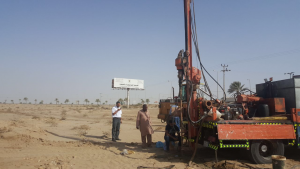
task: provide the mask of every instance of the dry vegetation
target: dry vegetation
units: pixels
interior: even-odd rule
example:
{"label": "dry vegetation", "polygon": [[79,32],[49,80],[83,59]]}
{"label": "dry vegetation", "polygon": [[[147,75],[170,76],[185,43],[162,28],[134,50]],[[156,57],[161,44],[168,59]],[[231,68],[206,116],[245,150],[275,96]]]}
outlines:
{"label": "dry vegetation", "polygon": [[47,119],[46,118],[45,123],[50,124],[51,127],[57,127],[58,126],[58,122],[57,121],[54,117],[51,117]]}
{"label": "dry vegetation", "polygon": [[12,109],[9,107],[7,110],[7,112],[12,112]]}
{"label": "dry vegetation", "polygon": [[135,119],[132,117],[128,117],[130,118],[126,118],[126,120],[130,121],[134,121]]}
{"label": "dry vegetation", "polygon": [[[33,119],[40,120],[40,117],[39,117],[35,115],[31,118]],[[42,114],[42,113],[41,112],[41,114]]]}
{"label": "dry vegetation", "polygon": [[66,114],[67,111],[66,110],[62,110],[61,115],[61,120],[66,120],[67,112]]}
{"label": "dry vegetation", "polygon": [[78,111],[76,112],[81,113],[81,110],[77,108],[75,111]]}
{"label": "dry vegetation", "polygon": [[21,120],[17,119],[19,120],[14,119],[13,121],[12,119],[10,126],[18,127],[23,126],[25,126],[25,121]]}
{"label": "dry vegetation", "polygon": [[88,132],[89,129],[90,131],[91,127],[87,125],[81,125],[79,126],[73,127],[72,130],[76,130],[77,134],[80,136],[85,136]]}
{"label": "dry vegetation", "polygon": [[112,119],[108,119],[110,120],[107,120],[106,124],[108,125],[112,125]]}
{"label": "dry vegetation", "polygon": [[111,135],[111,133],[109,132],[103,131],[102,134],[107,137],[110,137]]}
{"label": "dry vegetation", "polygon": [[0,129],[0,133],[5,133],[13,131],[12,130],[12,128],[8,127],[1,127]]}

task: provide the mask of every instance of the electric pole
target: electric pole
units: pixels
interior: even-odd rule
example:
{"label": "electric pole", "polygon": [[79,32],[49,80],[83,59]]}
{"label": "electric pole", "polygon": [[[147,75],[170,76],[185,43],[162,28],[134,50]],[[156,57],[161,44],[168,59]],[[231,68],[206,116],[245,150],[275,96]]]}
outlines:
{"label": "electric pole", "polygon": [[294,75],[294,72],[289,72],[291,73],[284,73],[285,75],[287,74],[291,75],[290,76],[291,79]]}
{"label": "electric pole", "polygon": [[225,65],[221,64],[221,65],[223,68],[224,69],[220,71],[223,71],[223,91],[224,89],[223,98],[224,102],[225,100],[225,91],[226,93],[225,86],[225,72],[230,71],[232,71],[227,69],[228,65],[223,64]]}

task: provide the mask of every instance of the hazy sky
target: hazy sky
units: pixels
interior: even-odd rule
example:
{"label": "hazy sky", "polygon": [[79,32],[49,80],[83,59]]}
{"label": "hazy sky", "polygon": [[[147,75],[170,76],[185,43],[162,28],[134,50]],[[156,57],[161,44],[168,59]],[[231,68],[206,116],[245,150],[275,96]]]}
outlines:
{"label": "hazy sky", "polygon": [[[152,103],[160,98],[170,97],[171,91],[171,86],[175,86],[175,94],[178,93],[177,71],[174,63],[179,51],[184,48],[184,17],[182,0],[132,0],[128,1],[120,0],[110,1],[99,0],[79,1],[75,0],[53,1],[9,0],[11,1],[0,1],[0,77],[1,81],[0,96],[0,102],[13,100],[17,102],[27,96],[32,103],[34,99],[42,100],[46,103],[53,102],[56,97],[62,102],[67,99],[74,103],[77,99],[82,102],[86,98],[93,102],[102,95],[101,100],[113,103],[120,98],[126,98],[126,90],[111,90],[111,80],[115,77],[122,78],[141,79],[145,81],[145,91],[131,91],[132,103],[140,102],[141,98],[149,98]],[[250,79],[253,91],[256,83],[262,83],[264,78],[273,77],[275,81],[290,77],[283,73],[292,72],[300,75],[300,0],[260,0],[244,1],[238,0],[220,1],[196,0],[195,5],[198,38],[200,53],[204,65],[211,74],[216,78],[219,71],[219,82],[223,83],[221,64],[228,64],[231,72],[226,73],[226,91],[232,81],[241,81],[248,88]],[[217,85],[209,79],[209,86],[216,96]],[[194,67],[198,65],[194,54]],[[219,88],[219,98],[221,93]]]}

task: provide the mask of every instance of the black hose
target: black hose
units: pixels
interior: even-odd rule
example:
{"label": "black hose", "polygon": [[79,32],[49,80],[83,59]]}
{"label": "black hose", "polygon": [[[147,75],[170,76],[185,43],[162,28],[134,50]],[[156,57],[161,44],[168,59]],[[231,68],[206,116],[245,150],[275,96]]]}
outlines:
{"label": "black hose", "polygon": [[[187,115],[188,113],[188,119],[192,124],[195,128],[196,126],[193,125],[196,124],[202,121],[207,115],[206,114],[202,116],[199,120],[195,121],[192,120],[190,116],[190,108],[189,110],[190,106],[190,103],[192,95],[193,90],[193,86],[191,83],[191,92],[188,104],[188,110]],[[190,83],[192,82],[188,80]]]}
{"label": "black hose", "polygon": [[211,95],[212,95],[209,87],[204,74],[204,70],[213,80],[222,90],[224,94],[224,100],[226,100],[226,93],[222,86],[210,75],[203,65],[201,61],[200,56],[198,44],[197,35],[196,25],[195,16],[194,4],[194,0],[192,1],[193,5],[193,16],[192,21],[193,19],[192,25],[191,23],[192,29],[193,39],[196,52],[200,65],[202,73],[206,88],[207,88],[210,94]]}

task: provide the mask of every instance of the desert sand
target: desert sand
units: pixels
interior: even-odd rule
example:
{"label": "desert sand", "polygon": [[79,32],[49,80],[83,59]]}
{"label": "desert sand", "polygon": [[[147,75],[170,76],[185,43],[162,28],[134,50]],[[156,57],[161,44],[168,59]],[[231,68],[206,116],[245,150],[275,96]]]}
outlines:
{"label": "desert sand", "polygon": [[[52,105],[10,104],[0,104],[0,169],[19,168],[31,169],[33,168],[68,169],[74,168],[78,169],[107,168],[114,168],[118,169],[127,168],[149,167],[156,168],[171,167],[179,169],[190,168],[271,168],[271,164],[257,165],[253,164],[244,157],[242,152],[238,150],[222,150],[218,152],[218,157],[219,163],[215,164],[215,160],[214,151],[208,148],[199,147],[195,159],[191,167],[187,166],[192,154],[188,147],[184,147],[181,153],[174,150],[169,153],[164,152],[162,148],[154,148],[157,141],[163,141],[165,123],[157,119],[158,109],[157,105],[148,105],[151,116],[154,131],[152,148],[142,149],[141,144],[140,132],[135,127],[135,122],[137,113],[140,107],[134,107],[129,109],[123,108],[123,112],[120,136],[121,141],[115,142],[111,142],[111,125],[112,121],[111,114],[111,106],[107,105]],[[286,168],[291,168],[300,164],[300,155],[298,150],[286,150],[287,159]],[[120,153],[126,148],[132,154],[124,155]]]}

